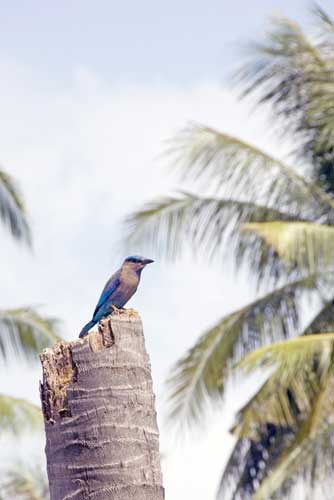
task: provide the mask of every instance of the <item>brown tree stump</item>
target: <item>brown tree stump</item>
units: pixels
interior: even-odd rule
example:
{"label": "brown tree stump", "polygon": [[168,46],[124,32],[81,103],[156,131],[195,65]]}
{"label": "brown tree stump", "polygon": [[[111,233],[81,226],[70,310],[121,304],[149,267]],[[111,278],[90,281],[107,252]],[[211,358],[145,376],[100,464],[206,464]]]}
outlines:
{"label": "brown tree stump", "polygon": [[145,348],[142,324],[139,315],[133,311],[125,311],[118,315],[112,315],[100,322],[98,329],[94,329],[87,337],[70,342],[57,343],[54,347],[43,351],[40,356],[43,370],[43,382],[40,388],[46,435],[46,454],[51,500],[164,500],[159,453],[159,436],[156,419],[150,362]]}

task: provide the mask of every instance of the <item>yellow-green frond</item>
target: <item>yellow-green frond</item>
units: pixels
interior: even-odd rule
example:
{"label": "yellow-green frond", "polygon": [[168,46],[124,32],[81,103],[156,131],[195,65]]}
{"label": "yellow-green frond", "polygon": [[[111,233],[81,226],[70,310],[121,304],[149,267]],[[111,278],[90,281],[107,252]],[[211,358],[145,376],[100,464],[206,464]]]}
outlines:
{"label": "yellow-green frond", "polygon": [[317,270],[327,268],[329,272],[333,269],[334,253],[334,227],[322,224],[306,222],[272,221],[274,222],[252,223],[244,224],[243,230],[256,234],[277,251],[281,258],[293,265],[297,265],[301,268],[306,269],[313,274]]}
{"label": "yellow-green frond", "polygon": [[295,428],[303,415],[307,415],[312,409],[314,394],[320,390],[323,377],[331,368],[333,359],[334,333],[327,333],[298,337],[257,349],[245,356],[238,366],[249,372],[262,368],[271,369],[271,373],[263,385],[244,407],[240,410],[234,430],[239,437],[256,437],[264,426],[269,423],[280,427]]}
{"label": "yellow-green frond", "polygon": [[280,370],[274,373],[284,385],[287,378],[290,381],[296,374],[304,369],[313,361],[315,356],[318,356],[320,361],[328,366],[331,362],[331,358],[334,344],[334,333],[319,334],[309,335],[286,340],[260,348],[246,355],[238,365],[239,368],[243,368],[247,371],[251,371],[257,368],[268,368],[274,366],[279,366]]}
{"label": "yellow-green frond", "polygon": [[265,500],[272,497],[273,494],[277,494],[283,488],[291,488],[293,484],[301,475],[305,474],[305,470],[309,471],[308,478],[310,481],[309,488],[314,488],[318,482],[325,480],[327,475],[332,469],[332,449],[334,428],[333,424],[334,386],[334,381],[333,370],[331,369],[324,374],[319,387],[312,399],[312,403],[307,417],[303,419],[298,432],[290,440],[270,473],[261,483],[259,488],[254,495],[254,500]]}
{"label": "yellow-green frond", "polygon": [[226,491],[226,485],[232,484],[238,494],[252,491],[252,498],[266,499],[278,494],[278,498],[286,497],[297,479],[303,476],[309,490],[321,482],[332,468],[332,449],[334,437],[334,395],[333,347],[334,335],[330,333],[295,338],[260,349],[254,355],[250,353],[240,365],[253,370],[261,368],[271,369],[271,374],[261,388],[239,412],[237,422],[233,430],[238,439],[237,443],[225,470],[220,488],[222,492]]}

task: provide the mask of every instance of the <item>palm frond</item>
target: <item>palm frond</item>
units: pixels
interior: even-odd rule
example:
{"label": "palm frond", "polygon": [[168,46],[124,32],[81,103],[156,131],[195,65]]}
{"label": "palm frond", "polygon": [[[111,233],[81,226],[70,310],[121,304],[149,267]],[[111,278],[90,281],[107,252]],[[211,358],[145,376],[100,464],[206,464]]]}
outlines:
{"label": "palm frond", "polygon": [[39,407],[25,400],[12,397],[4,394],[0,394],[0,428],[2,432],[11,432],[16,435],[26,430],[38,430],[42,429],[43,420],[41,410]]}
{"label": "palm frond", "polygon": [[317,312],[307,326],[306,326],[301,334],[306,335],[313,334],[319,332],[325,333],[329,333],[334,331],[334,298],[332,297],[329,301],[325,302]]}
{"label": "palm frond", "polygon": [[222,500],[251,499],[263,480],[271,471],[287,444],[291,439],[293,435],[289,428],[283,427],[268,423],[264,425],[256,439],[252,439],[245,437],[240,437],[237,441],[225,466],[218,489],[217,495],[217,499]]}
{"label": "palm frond", "polygon": [[175,158],[177,163],[182,169],[184,177],[202,181],[207,189],[211,186],[222,191],[222,187],[229,192],[233,192],[234,198],[243,199],[296,214],[297,219],[301,216],[303,220],[315,220],[330,210],[334,210],[334,200],[315,184],[309,182],[291,167],[261,150],[241,140],[203,125],[196,124],[186,128],[175,138],[169,151]]}
{"label": "palm frond", "polygon": [[331,477],[331,473],[334,463],[333,458],[334,432],[333,423],[328,421],[332,418],[333,395],[333,377],[331,377],[316,394],[317,398],[311,406],[311,411],[295,430],[288,427],[282,427],[272,424],[267,424],[261,427],[261,432],[258,438],[239,438],[224,471],[218,492],[218,499],[244,499],[253,498],[258,500],[288,498],[296,498],[290,495],[297,481],[302,478],[305,489],[311,494],[310,498],[318,498],[320,486],[325,486],[327,480]]}
{"label": "palm frond", "polygon": [[327,268],[329,272],[333,269],[332,265],[334,260],[334,228],[329,225],[306,222],[272,221],[274,222],[252,223],[245,224],[242,228],[246,231],[250,231],[256,234],[276,250],[281,257],[291,264],[295,264],[311,273],[313,273],[320,269]]}
{"label": "palm frond", "polygon": [[298,309],[299,299],[304,291],[312,289],[314,285],[314,277],[307,277],[277,289],[252,303],[222,319],[212,328],[207,331],[182,359],[177,362],[168,381],[170,389],[170,418],[176,420],[180,425],[195,422],[201,419],[209,401],[213,402],[219,400],[223,391],[226,374],[231,364],[240,360],[244,354],[264,343],[289,337],[298,328]]}
{"label": "palm frond", "polygon": [[0,310],[0,360],[7,361],[12,356],[23,356],[29,360],[35,359],[35,355],[45,348],[62,339],[56,333],[58,322],[53,318],[43,317],[31,307],[23,308]]}
{"label": "palm frond", "polygon": [[176,257],[183,249],[185,242],[190,241],[193,251],[204,250],[206,256],[211,257],[218,254],[228,240],[229,255],[234,254],[238,269],[246,261],[259,283],[275,283],[280,275],[289,280],[293,280],[300,275],[296,265],[285,265],[275,250],[253,235],[239,232],[240,224],[247,222],[272,221],[276,213],[280,221],[310,221],[334,218],[334,201],[322,190],[314,184],[308,182],[289,167],[247,144],[206,127],[194,126],[180,136],[176,149],[185,170],[193,177],[202,177],[219,185],[224,182],[229,189],[233,189],[234,198],[224,197],[200,197],[194,194],[184,193],[151,202],[127,218],[127,233],[132,245],[143,245],[165,253],[170,257]]}
{"label": "palm frond", "polygon": [[317,354],[322,363],[326,363],[327,368],[330,363],[334,344],[334,333],[317,334],[298,337],[286,340],[263,347],[251,352],[244,357],[238,365],[247,371],[251,371],[257,368],[267,368],[275,366],[279,366],[279,370],[275,370],[275,375],[282,384],[290,383],[293,378],[311,364]]}
{"label": "palm frond", "polygon": [[273,17],[270,28],[266,33],[266,39],[261,43],[253,44],[252,59],[239,70],[237,75],[245,84],[245,94],[259,90],[261,91],[260,103],[269,102],[274,105],[275,110],[289,119],[293,112],[297,115],[295,119],[301,118],[298,112],[303,111],[311,102],[307,84],[323,72],[326,66],[326,56],[313,36],[312,42],[298,24],[285,17]]}
{"label": "palm frond", "polygon": [[128,232],[128,242],[136,246],[141,245],[151,250],[162,252],[171,258],[179,256],[186,242],[197,250],[202,250],[207,257],[220,254],[225,241],[224,236],[228,235],[229,254],[231,247],[231,238],[238,238],[240,224],[247,222],[282,220],[294,220],[294,216],[284,211],[259,205],[255,203],[226,198],[208,197],[201,197],[195,194],[187,192],[181,192],[174,196],[160,198],[144,205],[142,209],[129,216],[126,221]]}
{"label": "palm frond", "polygon": [[327,12],[318,5],[317,4],[312,8],[313,12],[316,17],[320,22],[320,27],[327,32],[329,31],[330,33],[334,34],[334,21]]}
{"label": "palm frond", "polygon": [[[218,497],[225,500],[229,498],[247,498],[253,495],[263,480],[270,474],[286,446],[296,434],[300,426],[301,419],[307,417],[313,403],[311,399],[320,386],[320,378],[322,374],[314,370],[320,368],[313,364],[311,359],[308,373],[303,370],[294,377],[292,383],[288,379],[286,385],[282,383],[280,376],[280,368],[272,373],[253,397],[243,406],[238,413],[233,431],[238,439],[224,470],[219,488]],[[303,331],[301,335],[307,335],[319,332],[334,332],[334,320],[332,299],[323,305]],[[281,497],[287,498],[287,492],[281,489]],[[317,461],[317,452],[314,448],[314,460]],[[307,477],[307,469],[304,473]]]}
{"label": "palm frond", "polygon": [[[263,483],[270,482],[274,471],[278,467],[277,475],[279,480],[277,487],[284,488],[284,497],[291,486],[289,481],[293,475],[287,474],[287,469],[297,474],[290,461],[299,445],[301,437],[305,442],[305,447],[310,446],[307,442],[320,427],[327,426],[332,421],[333,391],[334,378],[333,369],[333,350],[334,334],[328,333],[294,338],[262,348],[246,356],[238,365],[249,370],[255,370],[261,368],[272,368],[272,373],[260,389],[240,411],[233,431],[238,437],[238,441],[224,472],[219,492],[227,494],[227,490],[233,487],[237,498],[243,498],[243,494],[253,494],[256,490],[260,491],[259,498],[271,498],[265,486],[263,497],[261,495]],[[305,474],[309,471],[306,465],[301,463],[301,459],[294,465],[304,467]],[[284,466],[279,468],[279,464],[283,461],[285,456],[290,458]],[[314,452],[313,459],[315,463],[318,458]]]}
{"label": "palm frond", "polygon": [[276,118],[281,115],[285,118],[285,132],[299,132],[300,149],[303,155],[312,159],[322,149],[324,157],[333,141],[333,121],[334,111],[332,105],[334,90],[334,79],[333,75],[334,61],[332,49],[333,45],[333,36],[332,19],[321,9],[316,7],[314,11],[318,30],[311,38],[305,34],[299,25],[286,18],[274,18],[270,29],[267,33],[266,38],[262,44],[255,44],[252,56],[249,62],[243,65],[237,76],[245,86],[244,94],[255,92],[260,95],[259,104],[269,103],[273,106]]}
{"label": "palm frond", "polygon": [[11,500],[15,498],[17,500],[47,500],[50,498],[47,478],[46,473],[42,467],[37,464],[29,465],[22,462],[17,462],[10,467],[2,471],[2,478],[0,481],[0,498],[4,500]]}
{"label": "palm frond", "polygon": [[325,478],[329,468],[333,466],[332,446],[334,442],[333,409],[334,400],[333,396],[334,384],[333,370],[329,367],[330,369],[324,373],[320,387],[314,395],[309,414],[302,422],[298,431],[282,453],[272,470],[262,482],[259,487],[254,496],[254,500],[264,500],[271,497],[275,494],[278,494],[283,486],[287,492],[287,487],[290,489],[295,481],[305,469],[308,471],[309,480],[311,488],[315,486],[315,481],[319,482]]}
{"label": "palm frond", "polygon": [[12,178],[8,174],[1,170],[0,171],[0,218],[5,225],[9,230],[14,238],[23,242],[29,245],[31,244],[31,236],[24,205],[22,198]]}
{"label": "palm frond", "polygon": [[308,415],[312,408],[314,394],[319,390],[323,376],[329,369],[332,363],[334,334],[329,333],[303,336],[291,339],[258,349],[247,355],[238,365],[249,371],[261,368],[272,368],[272,373],[257,392],[239,412],[234,430],[239,437],[250,437],[256,439],[262,432],[262,428],[268,423],[281,427],[295,429],[303,415]]}

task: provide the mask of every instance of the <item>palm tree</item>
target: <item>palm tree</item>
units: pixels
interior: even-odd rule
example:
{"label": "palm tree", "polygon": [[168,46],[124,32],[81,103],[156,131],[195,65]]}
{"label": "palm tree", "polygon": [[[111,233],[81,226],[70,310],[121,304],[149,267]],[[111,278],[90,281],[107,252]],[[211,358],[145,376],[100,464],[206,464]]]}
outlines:
{"label": "palm tree", "polygon": [[[32,306],[12,309],[0,309],[0,361],[4,363],[13,358],[22,356],[30,361],[44,348],[53,344],[59,338],[56,333],[57,321],[53,318],[42,317]],[[0,219],[4,226],[15,240],[29,246],[31,245],[31,235],[23,200],[13,179],[0,168]],[[26,401],[14,398],[0,393],[0,427],[2,431],[7,430],[20,431],[28,426],[34,428],[42,423],[41,413],[38,407]]]}
{"label": "palm tree", "polygon": [[[170,150],[184,180],[192,181],[195,190],[153,200],[127,219],[130,243],[152,248],[171,258],[176,258],[187,245],[218,263],[227,255],[234,257],[237,269],[248,267],[261,294],[255,300],[221,319],[204,333],[195,344],[175,365],[170,376],[170,415],[179,425],[202,421],[209,403],[220,402],[226,381],[234,366],[255,349],[300,335],[299,343],[279,343],[269,359],[277,359],[277,363],[259,390],[239,412],[233,429],[237,442],[224,472],[219,492],[224,498],[267,498],[284,493],[285,497],[299,478],[304,476],[312,489],[332,464],[334,422],[333,405],[329,405],[333,382],[332,339],[324,334],[334,331],[334,266],[334,107],[334,22],[318,7],[313,9],[318,29],[309,38],[297,24],[287,19],[275,19],[264,43],[255,46],[250,59],[237,74],[246,94],[260,95],[259,104],[269,104],[280,128],[293,135],[296,146],[288,163],[239,139],[205,125],[195,124],[184,129],[174,140]],[[306,297],[312,299],[316,312],[307,326],[304,319]],[[255,360],[263,360],[263,364],[269,364],[266,350],[255,353]],[[283,378],[285,365],[290,368]],[[320,333],[319,339],[309,334]],[[246,357],[251,365],[254,358]],[[310,335],[308,342],[303,338]]]}

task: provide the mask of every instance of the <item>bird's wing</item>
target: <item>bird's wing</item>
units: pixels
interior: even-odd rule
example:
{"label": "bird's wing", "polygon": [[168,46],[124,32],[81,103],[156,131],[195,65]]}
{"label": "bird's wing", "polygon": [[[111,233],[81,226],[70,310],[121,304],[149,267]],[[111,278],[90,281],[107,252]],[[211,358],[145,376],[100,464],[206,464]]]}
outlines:
{"label": "bird's wing", "polygon": [[120,277],[120,273],[118,270],[108,281],[105,286],[100,297],[93,314],[93,319],[100,308],[108,299],[117,288],[119,286],[120,282],[119,275]]}

